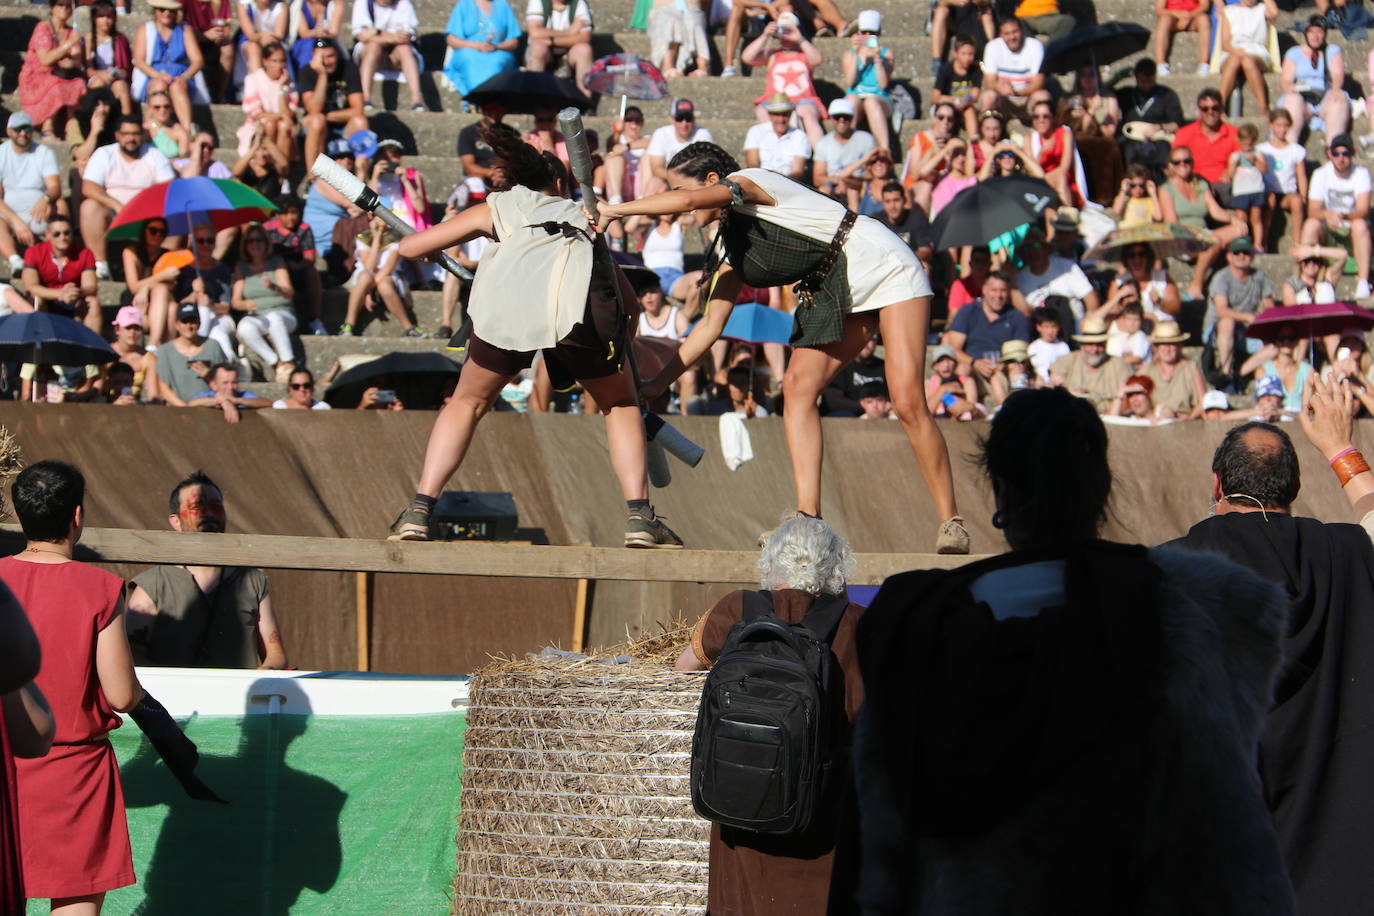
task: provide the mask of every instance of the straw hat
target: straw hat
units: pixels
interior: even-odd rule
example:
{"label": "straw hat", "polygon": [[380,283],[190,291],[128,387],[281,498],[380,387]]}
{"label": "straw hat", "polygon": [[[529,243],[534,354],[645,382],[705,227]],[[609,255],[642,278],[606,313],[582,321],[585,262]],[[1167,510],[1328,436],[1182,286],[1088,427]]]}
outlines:
{"label": "straw hat", "polygon": [[784,92],[774,92],[768,99],[764,106],[766,112],[771,114],[776,113],[792,113],[795,109],[795,105],[791,98]]}
{"label": "straw hat", "polygon": [[1074,339],[1081,343],[1105,343],[1108,338],[1108,332],[1107,325],[1100,318],[1088,318],[1083,322],[1081,332],[1073,335]]}
{"label": "straw hat", "polygon": [[148,0],[148,7],[155,9],[163,9],[181,11],[182,7],[178,0]]}
{"label": "straw hat", "polygon": [[1156,323],[1149,337],[1149,341],[1153,344],[1182,343],[1188,339],[1189,335],[1181,331],[1176,321],[1161,321]]}
{"label": "straw hat", "polygon": [[1001,347],[1001,362],[1024,362],[1029,360],[1028,344],[1024,341],[1013,339],[1004,342]]}

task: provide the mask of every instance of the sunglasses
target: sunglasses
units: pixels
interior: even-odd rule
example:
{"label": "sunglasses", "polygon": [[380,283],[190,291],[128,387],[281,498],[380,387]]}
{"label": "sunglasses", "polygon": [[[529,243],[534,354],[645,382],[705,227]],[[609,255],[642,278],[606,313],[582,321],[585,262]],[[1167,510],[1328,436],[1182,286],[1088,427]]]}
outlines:
{"label": "sunglasses", "polygon": [[315,386],[313,383],[290,383],[289,388],[292,390],[314,390]]}
{"label": "sunglasses", "polygon": [[141,333],[144,330],[142,326],[137,324],[128,324],[130,325],[119,326],[124,330],[132,330],[137,331]]}
{"label": "sunglasses", "polygon": [[1221,112],[1221,105],[1211,104],[1213,105],[1198,105],[1198,111],[1205,113]]}
{"label": "sunglasses", "polygon": [[1247,250],[1243,250],[1239,251],[1233,251],[1229,253],[1238,257],[1253,257],[1253,251]]}
{"label": "sunglasses", "polygon": [[10,129],[16,132],[26,132],[30,133],[34,132],[35,128],[31,125],[21,125]]}
{"label": "sunglasses", "polygon": [[1146,182],[1128,182],[1127,187],[1131,189],[1142,189],[1146,188]]}
{"label": "sunglasses", "polygon": [[1002,158],[1009,158],[1007,159],[1015,158],[1015,153],[1010,151],[1002,151],[997,154],[995,158],[1001,159]]}
{"label": "sunglasses", "polygon": [[1332,157],[1350,158],[1353,155],[1351,150],[1341,148],[1343,149],[1334,149],[1329,152]]}
{"label": "sunglasses", "polygon": [[50,234],[53,238],[71,237],[74,233],[70,230],[53,230]]}
{"label": "sunglasses", "polygon": [[624,122],[627,124],[633,124],[642,125],[645,121],[641,118],[626,118]]}
{"label": "sunglasses", "polygon": [[853,115],[843,114],[836,114],[832,115],[832,119],[836,121],[844,120],[845,121],[853,121]]}
{"label": "sunglasses", "polygon": [[164,227],[150,225],[144,228],[145,233],[149,235],[166,236],[168,230]]}
{"label": "sunglasses", "polygon": [[678,115],[674,117],[674,121],[679,122],[690,122],[694,121],[694,115]]}
{"label": "sunglasses", "polygon": [[1151,252],[1147,250],[1134,250],[1127,252],[1126,256],[1128,259],[1139,258],[1150,258]]}
{"label": "sunglasses", "polygon": [[1193,164],[1193,160],[1190,158],[1188,159],[1183,159],[1171,160],[1170,163],[1172,165],[1187,165],[1191,166]]}
{"label": "sunglasses", "polygon": [[954,116],[951,114],[936,114],[933,116],[933,120],[939,120],[943,121],[948,120],[953,120]]}

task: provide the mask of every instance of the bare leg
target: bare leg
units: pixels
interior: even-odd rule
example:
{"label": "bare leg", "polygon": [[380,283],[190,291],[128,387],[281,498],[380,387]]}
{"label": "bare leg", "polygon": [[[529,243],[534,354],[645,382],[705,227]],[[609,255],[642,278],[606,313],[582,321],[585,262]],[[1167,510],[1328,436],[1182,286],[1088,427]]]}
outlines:
{"label": "bare leg", "polygon": [[403,329],[409,330],[413,325],[400,295],[391,279],[390,270],[383,270],[377,274],[376,285],[379,295],[387,309],[401,325]]}
{"label": "bare leg", "polygon": [[405,77],[410,91],[412,106],[423,105],[422,90],[418,60],[418,49],[412,45],[406,44],[392,49],[390,56],[393,62],[397,64]]}
{"label": "bare leg", "polygon": [[724,55],[725,59],[724,68],[737,69],[739,62],[739,47],[743,29],[743,23],[746,13],[746,8],[741,4],[734,4],[731,9],[726,25]]}
{"label": "bare leg", "polygon": [[1325,126],[1325,132],[1328,139],[1347,132],[1351,116],[1350,105],[1346,99],[1343,90],[1334,89],[1327,94],[1321,108],[1321,113]]}
{"label": "bare leg", "polygon": [[1176,18],[1167,12],[1157,17],[1156,32],[1154,38],[1154,57],[1156,64],[1167,63],[1172,35],[1176,22]]}
{"label": "bare leg", "polygon": [[447,404],[441,410],[429,437],[417,492],[437,498],[445,485],[460,466],[471,443],[476,427],[502,389],[514,376],[496,373],[469,361],[464,364],[457,388]]}
{"label": "bare leg", "polygon": [[864,98],[862,108],[866,115],[869,130],[873,135],[879,147],[891,150],[889,115],[890,111],[885,102],[881,99],[874,97]]}
{"label": "bare leg", "polygon": [[371,271],[364,270],[359,272],[350,291],[346,311],[345,324],[356,326],[362,309],[366,302],[375,284],[374,276]]}
{"label": "bare leg", "polygon": [[1233,354],[1235,323],[1234,319],[1222,318],[1217,321],[1215,328],[1215,346],[1219,368],[1228,375],[1233,372]]}
{"label": "bare leg", "polygon": [[591,380],[580,380],[585,392],[594,399],[605,419],[607,441],[611,464],[619,482],[623,498],[627,500],[648,498],[644,426],[638,404],[635,385],[630,373],[627,361],[618,375]]}
{"label": "bare leg", "polygon": [[822,348],[796,348],[786,372],[783,387],[786,406],[783,416],[797,498],[797,509],[812,515],[820,515],[823,444],[817,399],[824,388],[840,369],[855,357],[872,335],[874,315],[850,315],[846,320],[844,335],[840,341]]}
{"label": "bare leg", "polygon": [[381,60],[382,48],[380,43],[374,41],[365,43],[358,66],[363,97],[365,102],[370,101],[373,81]]}
{"label": "bare leg", "polygon": [[102,907],[105,893],[100,893],[76,897],[58,898],[52,899],[50,905],[50,912],[55,916],[98,916]]}
{"label": "bare leg", "polygon": [[892,404],[912,446],[924,482],[942,522],[957,515],[950,461],[945,441],[928,409],[922,390],[927,335],[929,327],[929,297],[921,297],[888,306],[878,311],[879,328],[882,332],[885,352],[885,372]]}
{"label": "bare leg", "polygon": [[1220,92],[1223,106],[1228,105],[1243,62],[1247,56],[1237,52],[1228,54],[1221,67],[1220,82]]}
{"label": "bare leg", "polygon": [[92,198],[82,200],[80,208],[80,226],[82,238],[97,262],[107,260],[107,248],[105,233],[114,214],[100,202]]}

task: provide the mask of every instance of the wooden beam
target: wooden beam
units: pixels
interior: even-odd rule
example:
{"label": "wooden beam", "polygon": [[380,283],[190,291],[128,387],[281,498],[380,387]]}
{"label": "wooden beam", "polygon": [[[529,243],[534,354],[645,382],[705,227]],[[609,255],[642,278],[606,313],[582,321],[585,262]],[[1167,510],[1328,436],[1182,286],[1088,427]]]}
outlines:
{"label": "wooden beam", "polygon": [[356,572],[355,577],[356,652],[357,671],[370,671],[370,629],[371,587],[372,572]]}
{"label": "wooden beam", "polygon": [[[206,534],[148,530],[87,528],[76,557],[91,562],[252,566],[265,568],[501,577],[748,584],[757,582],[757,551],[628,549],[579,546],[545,546],[473,541],[419,542],[246,534]],[[950,556],[915,554],[858,554],[851,585],[879,585],[888,575],[915,568],[957,568],[982,556]],[[17,525],[0,526],[0,552],[15,553],[22,547],[23,537]]]}

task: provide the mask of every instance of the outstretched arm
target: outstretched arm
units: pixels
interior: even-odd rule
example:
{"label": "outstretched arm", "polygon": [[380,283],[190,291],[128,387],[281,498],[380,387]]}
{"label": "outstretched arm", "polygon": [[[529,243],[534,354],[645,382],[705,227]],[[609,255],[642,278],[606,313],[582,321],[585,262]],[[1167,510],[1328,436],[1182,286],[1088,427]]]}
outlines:
{"label": "outstretched arm", "polygon": [[[726,208],[732,203],[732,193],[727,186],[717,183],[694,189],[671,190],[633,201],[612,205],[603,201],[598,204],[598,219],[596,224],[598,231],[603,231],[613,220],[634,215],[652,216],[681,214],[697,210]],[[740,187],[745,203],[759,205],[776,205],[775,201],[753,182],[746,178],[740,177],[735,180]]]}
{"label": "outstretched arm", "polygon": [[489,205],[482,203],[466,209],[454,217],[430,228],[405,237],[399,243],[400,256],[409,259],[415,259],[435,254],[453,246],[483,235],[493,238],[494,232]]}
{"label": "outstretched arm", "polygon": [[641,394],[648,399],[655,398],[705,355],[720,337],[732,311],[743,284],[738,274],[728,265],[722,265],[717,273],[705,313],[682,342],[678,350],[658,375],[641,386]]}

